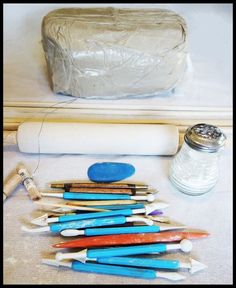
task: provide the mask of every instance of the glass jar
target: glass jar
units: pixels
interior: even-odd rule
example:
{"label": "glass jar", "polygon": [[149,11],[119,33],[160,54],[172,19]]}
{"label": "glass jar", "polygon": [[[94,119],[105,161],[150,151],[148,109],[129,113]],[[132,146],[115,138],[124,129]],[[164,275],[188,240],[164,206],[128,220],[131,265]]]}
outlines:
{"label": "glass jar", "polygon": [[181,191],[190,195],[201,195],[211,190],[217,182],[218,178],[218,161],[220,152],[224,146],[226,139],[225,135],[218,127],[203,123],[188,128],[184,136],[184,142],[181,148],[173,160],[170,167],[169,177],[172,183]]}

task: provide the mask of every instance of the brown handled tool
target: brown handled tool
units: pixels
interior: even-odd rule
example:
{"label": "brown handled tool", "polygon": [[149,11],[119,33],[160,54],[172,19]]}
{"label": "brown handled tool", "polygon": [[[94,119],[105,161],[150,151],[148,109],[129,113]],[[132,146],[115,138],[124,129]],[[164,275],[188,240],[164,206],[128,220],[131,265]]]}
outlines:
{"label": "brown handled tool", "polygon": [[61,188],[65,189],[74,188],[103,188],[122,189],[127,189],[144,190],[148,189],[148,185],[143,184],[125,183],[102,183],[84,182],[67,182],[63,183],[51,183],[51,188]]}
{"label": "brown handled tool", "polygon": [[101,193],[118,194],[122,194],[135,195],[137,190],[128,188],[127,189],[117,188],[98,188],[81,188],[77,187],[79,188],[70,188],[65,190],[69,192],[87,193]]}

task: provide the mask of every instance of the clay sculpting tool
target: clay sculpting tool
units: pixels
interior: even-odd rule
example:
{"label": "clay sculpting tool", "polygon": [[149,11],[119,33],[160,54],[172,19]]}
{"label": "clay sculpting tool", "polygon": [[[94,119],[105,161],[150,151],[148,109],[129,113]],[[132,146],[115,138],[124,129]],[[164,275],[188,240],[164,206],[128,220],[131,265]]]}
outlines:
{"label": "clay sculpting tool", "polygon": [[83,182],[66,182],[64,183],[51,183],[51,188],[61,188],[66,190],[68,188],[102,188],[121,189],[125,189],[142,190],[146,190],[148,189],[148,185],[143,184],[127,183],[103,183]]}
{"label": "clay sculpting tool", "polygon": [[69,212],[77,210],[88,211],[110,211],[108,210],[97,208],[83,206],[75,205],[64,204],[56,203],[41,201],[36,201],[38,202],[33,202],[38,205],[43,205],[47,206],[56,207],[60,208],[61,210],[56,209],[58,210],[55,212],[61,211],[66,212],[70,211]]}
{"label": "clay sculpting tool", "polygon": [[[111,205],[122,204],[120,205],[127,204],[134,204],[138,203],[134,200],[107,200],[101,201],[103,200],[95,201],[79,201],[73,200],[75,201],[71,201],[62,203],[54,203],[54,206],[60,208],[58,207],[65,208],[70,208],[76,210],[80,210],[75,207],[81,206],[79,207],[85,206],[92,206],[92,207],[88,207],[88,210],[93,209],[95,210],[93,211],[105,211],[104,209],[100,208],[95,208],[97,206],[102,205],[102,206]],[[53,202],[44,201],[40,200],[42,201],[34,202],[36,204],[44,203],[42,204],[44,205],[51,205],[49,204]],[[87,209],[82,209],[85,210]],[[93,207],[94,206],[95,206],[94,208]]]}
{"label": "clay sculpting tool", "polygon": [[167,272],[157,271],[150,269],[137,268],[131,267],[127,267],[111,265],[107,265],[95,263],[82,263],[78,261],[70,261],[65,262],[52,259],[42,259],[42,263],[45,264],[54,266],[58,267],[61,266],[70,268],[76,271],[85,272],[90,272],[101,274],[117,275],[122,276],[132,277],[146,279],[151,279],[162,278],[174,281],[182,280],[186,277],[176,272]]}
{"label": "clay sculpting tool", "polygon": [[121,194],[134,195],[136,194],[135,190],[129,189],[122,189],[104,188],[67,188],[64,190],[68,192],[85,193],[98,193],[115,194]]}
{"label": "clay sculpting tool", "polygon": [[[180,241],[184,239],[199,239],[204,238],[210,235],[206,232],[196,232],[178,231],[174,231],[158,233],[158,227],[155,225],[146,226],[138,225],[140,226],[124,227],[100,228],[89,228],[82,230],[70,229],[66,229],[61,231],[61,235],[66,237],[82,235],[91,236],[114,235],[110,241],[111,244],[113,238],[113,241],[119,241],[120,245],[125,243],[130,244],[138,243],[163,242],[171,242]],[[63,243],[54,244],[53,247],[58,248],[64,248],[61,246],[67,245],[68,242],[61,242]],[[115,236],[117,234],[122,234],[117,240]],[[127,237],[124,237],[124,234],[127,234]],[[148,237],[147,233],[151,233]],[[96,238],[99,240],[99,237]]]}
{"label": "clay sculpting tool", "polygon": [[108,194],[100,193],[102,194],[94,193],[82,193],[70,192],[58,193],[52,192],[54,193],[46,192],[42,192],[42,196],[51,197],[61,198],[69,200],[138,200],[152,202],[158,197],[154,194],[132,196],[125,194]]}
{"label": "clay sculpting tool", "polygon": [[192,244],[190,240],[184,239],[179,243],[175,244],[152,244],[138,245],[123,247],[117,247],[97,249],[85,249],[78,252],[65,253],[59,252],[56,253],[56,260],[59,261],[66,259],[72,259],[80,261],[84,263],[87,260],[91,260],[95,258],[100,258],[118,256],[136,255],[141,254],[158,253],[170,251],[175,250],[180,250],[186,253],[190,252],[192,249]]}
{"label": "clay sculpting tool", "polygon": [[98,212],[81,214],[69,215],[65,215],[57,217],[47,218],[47,214],[32,220],[31,223],[38,225],[43,226],[47,225],[48,223],[61,222],[76,220],[81,220],[88,219],[105,217],[114,216],[118,215],[129,216],[137,214],[141,214],[145,213],[145,216],[149,214],[153,211],[157,209],[161,209],[169,206],[168,204],[159,202],[155,202],[157,203],[153,203],[145,205],[144,204],[144,208],[138,209],[130,209],[116,210],[105,212]]}
{"label": "clay sculpting tool", "polygon": [[28,232],[36,233],[39,232],[48,232],[50,231],[54,233],[58,233],[66,229],[81,229],[89,227],[110,226],[123,224],[129,222],[142,222],[147,224],[148,225],[153,225],[153,221],[149,219],[147,219],[143,217],[133,216],[129,217],[121,216],[115,216],[113,217],[107,217],[95,219],[79,220],[70,221],[55,223],[49,224],[51,225],[35,228],[28,228],[24,226],[22,226],[22,230]]}
{"label": "clay sculpting tool", "polygon": [[157,232],[158,228],[154,227],[157,225],[147,225],[143,226],[139,225],[134,225],[136,226],[122,227],[102,228],[87,229],[83,230],[79,229],[80,230],[74,229],[66,229],[62,231],[61,230],[61,235],[67,237],[82,235],[89,236],[107,235],[118,234],[129,234],[146,233],[150,233]]}
{"label": "clay sculpting tool", "polygon": [[[93,207],[104,209],[114,210],[131,209],[139,209],[144,208],[144,205],[146,204],[141,203],[137,203],[135,204],[124,204],[108,205],[94,205]],[[162,211],[159,211],[159,215],[163,214],[162,213]]]}
{"label": "clay sculpting tool", "polygon": [[[119,227],[119,230],[117,227],[111,228],[102,228],[105,230],[100,229],[80,230],[72,229],[62,230],[61,235],[69,237],[70,236],[84,235],[89,236],[96,235],[104,235],[102,236],[96,237],[82,238],[72,241],[56,244],[55,243],[54,247],[59,248],[67,248],[67,246],[72,248],[77,247],[93,247],[95,243],[98,246],[115,245],[119,245],[139,243],[148,243],[157,242],[154,234],[163,231],[182,229],[186,226],[160,226],[156,225],[144,226],[139,226],[127,227]],[[141,233],[138,235],[132,235],[135,233]],[[143,233],[149,232],[150,234],[147,233],[145,236]]]}
{"label": "clay sculpting tool", "polygon": [[162,269],[168,269],[172,270],[183,269],[188,269],[191,275],[199,271],[207,268],[208,267],[204,264],[200,262],[190,258],[190,262],[184,262],[179,260],[159,259],[138,258],[128,257],[107,257],[105,258],[100,258],[94,259],[92,260],[98,263],[113,265],[131,266],[140,267],[144,267]]}
{"label": "clay sculpting tool", "polygon": [[76,205],[91,206],[96,206],[101,205],[105,206],[110,205],[120,205],[135,204],[138,202],[134,200],[100,200],[92,201],[94,200],[88,201],[84,201],[86,200],[80,201],[75,200],[73,201],[66,202],[66,204],[73,205],[78,206]]}
{"label": "clay sculpting tool", "polygon": [[[144,204],[142,203],[135,203],[137,204],[133,204],[119,205],[120,204],[116,205],[110,205],[108,206],[107,204],[106,208],[102,205],[97,205],[93,207],[108,209],[111,210],[118,210],[130,208],[130,209],[134,209],[143,208],[144,206]],[[150,215],[161,215],[164,213],[160,210],[155,210],[151,212]]]}
{"label": "clay sculpting tool", "polygon": [[[107,188],[66,188],[63,190],[67,192],[86,193],[98,193],[115,194],[119,194],[136,195],[140,195],[148,193],[157,193],[157,190],[139,190],[129,189]],[[60,192],[59,190],[58,192]]]}

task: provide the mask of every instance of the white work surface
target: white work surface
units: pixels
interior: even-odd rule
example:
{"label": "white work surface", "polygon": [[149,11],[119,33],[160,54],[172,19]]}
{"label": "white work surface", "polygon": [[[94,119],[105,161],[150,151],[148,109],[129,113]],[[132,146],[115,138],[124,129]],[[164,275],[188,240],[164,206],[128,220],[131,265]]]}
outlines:
{"label": "white work surface", "polygon": [[[185,195],[174,188],[168,179],[168,167],[173,157],[119,156],[65,155],[41,155],[39,166],[34,178],[39,187],[45,188],[50,181],[61,180],[87,180],[87,170],[90,165],[99,161],[112,161],[127,162],[134,165],[137,172],[127,180],[144,182],[159,190],[160,199],[169,202],[170,206],[165,211],[165,215],[169,216],[175,220],[184,224],[189,228],[206,230],[211,234],[207,239],[193,240],[193,249],[190,256],[208,266],[208,268],[193,275],[184,270],[179,272],[187,277],[178,284],[232,284],[232,149],[231,144],[227,146],[220,160],[220,179],[215,188],[207,194],[197,197]],[[164,106],[171,106],[232,107],[232,5],[216,4],[169,4],[155,6],[174,10],[186,19],[189,30],[190,54],[193,65],[194,75],[193,80],[187,88],[186,93],[177,93],[169,97],[163,97],[144,99],[109,101],[99,101],[93,102],[83,99],[78,99],[77,103],[84,104],[110,103],[113,105],[122,104],[159,107]],[[48,233],[40,234],[29,234],[21,232],[20,225],[30,225],[30,220],[43,214],[29,198],[24,187],[20,186],[4,204],[4,253],[3,257],[4,271],[4,284],[78,284],[171,284],[175,282],[159,279],[149,280],[94,274],[74,272],[66,268],[56,268],[41,264],[41,257],[52,257],[56,249],[50,245],[66,239],[61,236]],[[10,4],[4,6],[4,102],[54,102],[71,100],[66,97],[53,94],[49,86],[46,69],[46,65],[41,44],[41,36],[40,32],[42,17],[51,10],[61,7],[79,6],[79,4],[28,4],[22,5]],[[38,155],[29,155],[20,153],[16,147],[4,147],[3,157],[4,161],[4,180],[20,161],[25,164],[32,173],[38,164]],[[173,259],[177,257],[187,261],[189,255],[181,253],[172,253],[161,257]]]}
{"label": "white work surface", "polygon": [[[168,178],[168,167],[173,157],[133,156],[116,156],[62,155],[41,155],[40,163],[34,178],[39,187],[46,188],[49,182],[60,180],[87,180],[87,169],[93,163],[103,161],[111,161],[126,162],[135,166],[137,172],[126,180],[144,182],[159,190],[159,199],[167,202],[171,205],[164,210],[164,215],[169,216],[174,220],[185,224],[188,228],[205,230],[209,232],[210,236],[204,239],[193,240],[193,249],[189,255],[178,252],[161,256],[165,258],[188,260],[188,255],[207,265],[207,269],[191,275],[185,270],[180,271],[187,279],[176,283],[191,284],[232,284],[232,171],[232,148],[229,144],[220,158],[220,180],[213,190],[203,196],[188,196],[178,191],[170,182]],[[4,284],[117,284],[171,284],[172,282],[163,279],[147,280],[89,273],[75,272],[66,268],[51,267],[40,263],[42,257],[53,257],[54,253],[60,249],[51,248],[51,244],[69,240],[59,235],[50,233],[32,234],[20,231],[21,225],[32,226],[30,220],[46,212],[39,210],[37,205],[31,201],[23,187],[18,187],[12,196],[4,202]],[[31,172],[36,168],[38,161],[38,155],[29,155],[18,152],[16,147],[5,148],[4,155],[4,178],[16,167],[18,162],[24,162]]]}

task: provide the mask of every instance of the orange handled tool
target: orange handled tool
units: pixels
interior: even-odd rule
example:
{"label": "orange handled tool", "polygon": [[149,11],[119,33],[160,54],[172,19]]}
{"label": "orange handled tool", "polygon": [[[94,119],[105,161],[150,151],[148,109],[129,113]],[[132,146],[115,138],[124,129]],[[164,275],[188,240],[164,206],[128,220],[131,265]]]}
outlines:
{"label": "orange handled tool", "polygon": [[166,242],[170,242],[179,241],[183,239],[195,239],[204,238],[210,235],[206,232],[189,232],[181,231],[183,232],[175,231],[170,232],[151,233],[129,234],[108,235],[98,236],[86,237],[71,241],[58,243],[53,245],[52,247],[57,248],[83,248],[92,247],[122,245],[136,244],[147,243]]}

